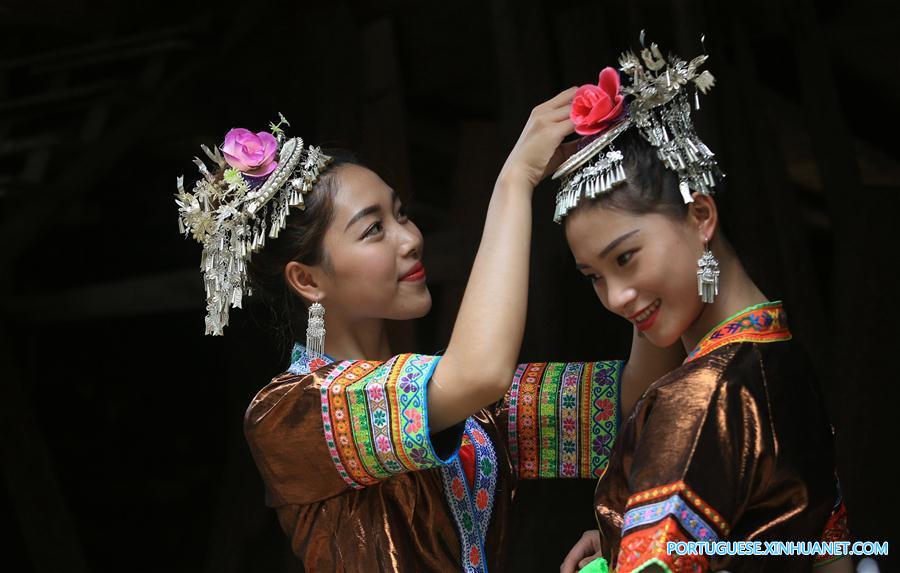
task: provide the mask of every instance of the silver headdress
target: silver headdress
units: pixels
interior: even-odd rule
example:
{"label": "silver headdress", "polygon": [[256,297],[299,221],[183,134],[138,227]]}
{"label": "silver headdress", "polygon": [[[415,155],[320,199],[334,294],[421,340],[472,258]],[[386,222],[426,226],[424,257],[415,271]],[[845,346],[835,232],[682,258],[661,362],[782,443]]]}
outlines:
{"label": "silver headdress", "polygon": [[247,264],[252,254],[264,246],[267,237],[275,239],[284,227],[290,207],[304,208],[303,195],[312,189],[320,174],[332,160],[317,147],[305,147],[301,138],[286,138],[281,126],[289,123],[279,113],[279,124],[270,124],[270,133],[259,133],[275,143],[276,149],[268,151],[268,163],[276,166],[265,176],[251,176],[246,166],[223,156],[219,148],[209,149],[205,144],[200,147],[215,166],[214,174],[199,157],[194,160],[202,176],[190,193],[185,191],[182,177],[178,177],[176,200],[179,210],[179,231],[186,236],[191,236],[203,246],[200,268],[203,272],[207,301],[206,334],[221,335],[228,322],[230,307],[240,308],[243,296],[253,294],[247,279]]}
{"label": "silver headdress", "polygon": [[718,178],[723,177],[712,152],[696,135],[691,118],[689,87],[693,86],[694,107],[699,110],[699,93],[706,94],[716,81],[709,71],[698,71],[708,57],[704,54],[687,62],[673,55],[664,58],[655,42],[646,49],[642,30],[640,59],[631,51],[624,52],[619,59],[619,69],[631,83],[622,87],[621,92],[627,99],[627,108],[619,119],[597,135],[584,138],[582,148],[565,161],[553,175],[552,179],[564,178],[557,196],[554,221],[558,223],[585,197],[593,198],[625,181],[622,153],[614,147],[613,140],[633,126],[654,147],[664,166],[678,174],[680,190],[685,203],[692,202],[691,193],[695,191],[711,195]]}

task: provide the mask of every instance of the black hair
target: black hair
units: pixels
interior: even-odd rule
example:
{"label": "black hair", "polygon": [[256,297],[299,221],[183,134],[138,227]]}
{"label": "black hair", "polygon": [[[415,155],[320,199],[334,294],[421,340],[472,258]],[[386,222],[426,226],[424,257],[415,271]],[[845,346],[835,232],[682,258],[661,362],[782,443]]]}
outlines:
{"label": "black hair", "polygon": [[285,267],[292,260],[307,265],[322,265],[327,269],[329,262],[323,244],[325,234],[333,219],[334,209],[334,197],[339,185],[339,170],[344,165],[362,165],[353,153],[345,150],[331,149],[322,152],[332,157],[332,161],[309,192],[304,195],[305,208],[291,208],[285,224],[277,239],[268,239],[260,251],[251,256],[248,266],[248,274],[253,292],[271,312],[272,324],[277,340],[289,349],[305,326],[304,312],[307,304],[288,284],[285,277]]}

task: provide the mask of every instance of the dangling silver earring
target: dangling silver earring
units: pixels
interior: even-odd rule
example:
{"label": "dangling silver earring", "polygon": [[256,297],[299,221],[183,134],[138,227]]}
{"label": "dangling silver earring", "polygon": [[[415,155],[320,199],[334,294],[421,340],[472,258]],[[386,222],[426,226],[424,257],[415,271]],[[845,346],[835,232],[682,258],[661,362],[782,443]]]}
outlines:
{"label": "dangling silver earring", "polygon": [[705,250],[703,255],[698,261],[699,270],[697,271],[698,293],[703,303],[713,303],[718,292],[720,271],[718,261],[713,255],[708,246],[708,241],[705,241],[704,246]]}
{"label": "dangling silver earring", "polygon": [[309,355],[314,358],[324,355],[324,348],[325,328],[324,317],[325,311],[324,306],[317,301],[310,305],[308,311],[308,324],[306,334],[306,344]]}

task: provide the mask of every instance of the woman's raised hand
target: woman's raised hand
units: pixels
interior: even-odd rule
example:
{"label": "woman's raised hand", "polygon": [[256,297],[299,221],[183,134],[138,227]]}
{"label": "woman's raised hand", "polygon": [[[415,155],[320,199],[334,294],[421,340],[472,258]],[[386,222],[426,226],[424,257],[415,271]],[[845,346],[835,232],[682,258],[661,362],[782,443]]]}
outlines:
{"label": "woman's raised hand", "polygon": [[563,139],[574,131],[574,125],[569,116],[571,101],[578,88],[572,87],[534,108],[518,140],[505,163],[499,177],[512,183],[526,185],[532,189],[544,178],[561,164],[574,144],[562,144]]}

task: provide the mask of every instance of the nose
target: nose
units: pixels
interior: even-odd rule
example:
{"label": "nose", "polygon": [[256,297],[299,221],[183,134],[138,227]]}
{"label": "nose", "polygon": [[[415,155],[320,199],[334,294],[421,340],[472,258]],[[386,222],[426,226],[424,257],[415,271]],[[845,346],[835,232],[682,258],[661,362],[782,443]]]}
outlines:
{"label": "nose", "polygon": [[400,253],[403,258],[413,258],[417,259],[421,258],[424,244],[423,236],[415,224],[410,221],[403,225],[399,225],[399,237]]}
{"label": "nose", "polygon": [[608,299],[611,310],[624,317],[628,317],[628,312],[633,311],[632,307],[634,302],[637,298],[637,290],[628,285],[621,283],[613,283],[609,284]]}

